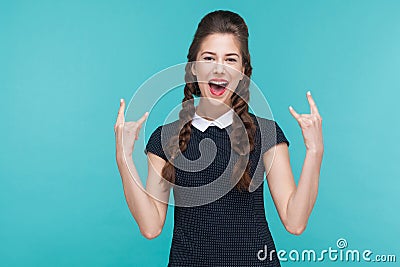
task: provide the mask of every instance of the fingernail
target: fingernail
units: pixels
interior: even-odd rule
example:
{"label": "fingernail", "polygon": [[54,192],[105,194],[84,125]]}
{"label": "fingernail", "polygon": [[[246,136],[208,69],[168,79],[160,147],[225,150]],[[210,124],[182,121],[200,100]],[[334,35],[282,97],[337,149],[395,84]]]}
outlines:
{"label": "fingernail", "polygon": [[292,106],[289,106],[289,109],[292,109]]}
{"label": "fingernail", "polygon": [[120,103],[124,102],[123,101],[122,97],[120,100]]}
{"label": "fingernail", "polygon": [[311,95],[311,92],[309,91],[306,93],[309,95]]}

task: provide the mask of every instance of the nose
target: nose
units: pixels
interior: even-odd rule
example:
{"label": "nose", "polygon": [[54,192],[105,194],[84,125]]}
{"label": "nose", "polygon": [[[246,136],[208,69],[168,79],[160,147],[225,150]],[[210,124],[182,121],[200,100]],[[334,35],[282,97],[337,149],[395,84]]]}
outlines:
{"label": "nose", "polygon": [[225,68],[224,64],[223,64],[219,62],[215,63],[214,69],[214,73],[223,73],[225,72]]}

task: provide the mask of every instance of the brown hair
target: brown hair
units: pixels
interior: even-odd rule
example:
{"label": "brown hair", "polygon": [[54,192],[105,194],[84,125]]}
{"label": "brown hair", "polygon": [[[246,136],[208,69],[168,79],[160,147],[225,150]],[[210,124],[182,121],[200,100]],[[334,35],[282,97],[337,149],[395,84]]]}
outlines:
{"label": "brown hair", "polygon": [[[194,99],[193,95],[200,97],[200,89],[191,71],[191,62],[195,61],[202,42],[207,36],[217,33],[226,34],[232,34],[239,43],[242,57],[242,63],[245,69],[243,78],[239,83],[231,98],[232,108],[238,116],[234,116],[232,126],[231,139],[232,149],[240,155],[233,169],[232,178],[238,182],[236,186],[239,191],[247,190],[251,182],[251,178],[249,173],[250,167],[249,154],[254,148],[254,138],[256,127],[252,118],[248,113],[249,91],[249,79],[252,73],[252,69],[248,47],[248,29],[246,24],[242,17],[234,12],[223,10],[216,10],[203,17],[199,24],[189,49],[187,57],[188,61],[185,68],[185,78],[184,97],[182,101],[182,108],[179,114],[179,134],[172,136],[169,141],[168,152],[171,156],[164,166],[161,174],[168,182],[175,183],[175,169],[173,162],[178,153],[186,151],[191,135],[191,123],[195,112]],[[243,173],[239,181],[238,176]]]}

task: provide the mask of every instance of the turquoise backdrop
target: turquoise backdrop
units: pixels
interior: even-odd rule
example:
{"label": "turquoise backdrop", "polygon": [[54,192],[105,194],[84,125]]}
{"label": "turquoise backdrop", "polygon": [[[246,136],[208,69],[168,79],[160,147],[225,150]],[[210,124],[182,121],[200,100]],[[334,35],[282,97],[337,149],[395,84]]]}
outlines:
{"label": "turquoise backdrop", "polygon": [[[320,179],[319,196],[305,232],[299,236],[292,235],[283,228],[266,186],[265,202],[268,220],[277,248],[285,251],[312,249],[319,252],[330,247],[337,249],[336,240],[345,238],[348,250],[371,250],[374,255],[395,255],[400,258],[399,197],[400,177],[398,168],[399,146],[393,139],[400,136],[400,128],[396,114],[400,91],[400,1],[359,1],[343,1],[0,1],[0,98],[1,102],[0,207],[0,266],[166,266],[172,235],[173,207],[169,208],[166,224],[161,235],[151,241],[143,237],[127,206],[115,159],[114,126],[120,98],[130,99],[141,84],[154,74],[168,67],[185,61],[188,49],[198,23],[205,14],[216,9],[226,9],[239,13],[246,20],[250,35],[249,45],[254,69],[252,78],[265,94],[275,118],[291,142],[290,153],[293,171],[297,182],[301,172],[305,150],[300,128],[288,109],[290,104],[300,113],[309,113],[306,91],[311,90],[322,116],[325,150]],[[326,260],[322,262],[282,262],[282,266],[364,266],[365,262],[350,262]],[[157,125],[156,117],[165,115],[156,110],[138,141],[143,144]],[[146,176],[146,156],[140,151],[137,160],[141,176]],[[396,263],[374,263],[373,266],[396,266]],[[174,105],[178,105],[184,94],[179,94]]]}

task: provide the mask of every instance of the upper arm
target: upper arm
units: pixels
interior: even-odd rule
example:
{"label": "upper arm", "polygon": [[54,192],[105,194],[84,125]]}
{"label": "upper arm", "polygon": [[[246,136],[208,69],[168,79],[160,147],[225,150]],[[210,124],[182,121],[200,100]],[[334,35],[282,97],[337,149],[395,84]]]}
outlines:
{"label": "upper arm", "polygon": [[266,151],[263,155],[263,161],[267,178],[269,189],[279,215],[282,222],[286,227],[287,218],[286,214],[288,203],[292,193],[296,190],[296,186],[290,164],[290,160],[289,156],[288,145],[284,142],[275,145]]}
{"label": "upper arm", "polygon": [[159,213],[161,221],[161,225],[163,226],[165,222],[170,192],[170,186],[161,175],[162,168],[165,166],[166,161],[160,157],[150,152],[147,153],[148,167],[148,175],[146,183],[146,191],[149,195],[150,198],[154,203]]}

